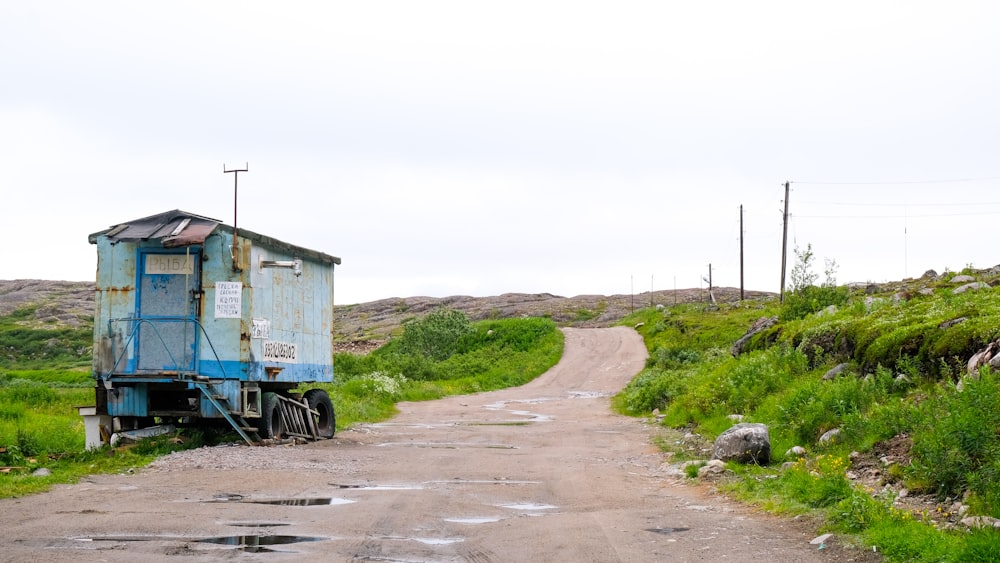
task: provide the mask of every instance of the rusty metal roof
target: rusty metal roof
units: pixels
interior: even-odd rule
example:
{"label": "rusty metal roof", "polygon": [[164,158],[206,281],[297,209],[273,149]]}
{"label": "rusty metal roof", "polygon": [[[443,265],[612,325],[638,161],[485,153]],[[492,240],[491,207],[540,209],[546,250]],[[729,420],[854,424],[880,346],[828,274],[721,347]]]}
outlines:
{"label": "rusty metal roof", "polygon": [[[96,244],[99,237],[104,236],[113,242],[126,241],[135,242],[159,239],[165,248],[173,248],[201,244],[218,229],[231,233],[234,229],[218,220],[179,210],[173,210],[162,213],[114,225],[108,229],[91,234],[88,239],[91,244]],[[253,241],[265,246],[285,251],[300,257],[328,264],[341,264],[341,259],[324,253],[285,243],[276,239],[246,230],[240,228],[239,236]]]}
{"label": "rusty metal roof", "polygon": [[92,234],[88,237],[91,243],[96,243],[97,237],[104,235],[113,242],[122,241],[142,241],[154,239],[162,239],[164,247],[176,247],[202,243],[215,229],[222,222],[217,220],[178,210],[174,210],[118,224],[104,231]]}

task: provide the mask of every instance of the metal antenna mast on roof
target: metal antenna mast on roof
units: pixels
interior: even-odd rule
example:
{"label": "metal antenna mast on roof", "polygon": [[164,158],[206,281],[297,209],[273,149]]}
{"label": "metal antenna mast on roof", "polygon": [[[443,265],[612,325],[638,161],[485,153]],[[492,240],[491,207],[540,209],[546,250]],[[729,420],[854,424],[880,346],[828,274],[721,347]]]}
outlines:
{"label": "metal antenna mast on roof", "polygon": [[233,232],[233,243],[231,248],[233,267],[233,271],[241,271],[239,256],[238,229],[237,224],[238,190],[238,173],[248,171],[248,163],[245,164],[243,169],[227,169],[224,163],[224,173],[234,173],[234,209]]}

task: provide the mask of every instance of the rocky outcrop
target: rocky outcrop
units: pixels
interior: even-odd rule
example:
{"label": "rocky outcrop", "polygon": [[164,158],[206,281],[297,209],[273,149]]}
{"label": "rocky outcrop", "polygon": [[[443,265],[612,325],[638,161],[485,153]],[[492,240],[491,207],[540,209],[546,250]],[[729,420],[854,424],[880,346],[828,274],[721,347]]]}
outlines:
{"label": "rocky outcrop", "polygon": [[0,316],[4,316],[27,307],[34,308],[30,318],[25,321],[29,324],[45,325],[50,328],[54,326],[79,327],[91,322],[94,315],[94,302],[95,282],[81,282],[20,279],[22,280],[0,280]]}
{"label": "rocky outcrop", "polygon": [[770,317],[762,317],[753,322],[746,333],[735,342],[731,349],[731,353],[735,358],[742,354],[747,344],[755,335],[775,325],[779,319],[775,316]]}
{"label": "rocky outcrop", "polygon": [[971,356],[967,363],[967,374],[974,377],[978,375],[981,367],[988,366],[994,370],[1000,370],[1000,339],[989,343],[982,349]]}
{"label": "rocky outcrop", "polygon": [[[442,307],[462,311],[472,320],[526,317],[547,317],[562,326],[585,327],[605,327],[614,325],[631,312],[640,308],[678,303],[694,303],[707,301],[707,293],[699,288],[650,292],[634,295],[585,295],[566,297],[546,293],[536,294],[510,293],[489,297],[454,296],[445,298],[425,297],[392,298],[359,304],[335,306],[335,341],[382,339],[389,337],[405,320],[420,316]],[[714,288],[715,299],[720,302],[739,302],[740,292],[738,288]],[[774,294],[754,291],[745,293],[748,300],[772,298]]]}

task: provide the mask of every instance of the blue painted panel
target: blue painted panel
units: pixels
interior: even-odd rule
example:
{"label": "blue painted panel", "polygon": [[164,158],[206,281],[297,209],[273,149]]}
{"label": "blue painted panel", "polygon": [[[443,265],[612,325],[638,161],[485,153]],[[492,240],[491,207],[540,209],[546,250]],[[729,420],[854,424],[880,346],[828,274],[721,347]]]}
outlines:
{"label": "blue painted panel", "polygon": [[[211,378],[219,378],[238,379],[242,381],[267,382],[273,381],[290,382],[327,382],[332,381],[333,372],[331,364],[280,364],[276,362],[253,362],[248,364],[232,361],[219,363],[213,362],[202,362],[200,373]],[[279,367],[283,368],[277,378],[268,378],[265,367]]]}
{"label": "blue painted panel", "polygon": [[146,383],[138,383],[134,385],[124,386],[118,386],[113,389],[107,394],[108,402],[108,414],[112,416],[148,416],[148,400],[147,402],[148,388]]}

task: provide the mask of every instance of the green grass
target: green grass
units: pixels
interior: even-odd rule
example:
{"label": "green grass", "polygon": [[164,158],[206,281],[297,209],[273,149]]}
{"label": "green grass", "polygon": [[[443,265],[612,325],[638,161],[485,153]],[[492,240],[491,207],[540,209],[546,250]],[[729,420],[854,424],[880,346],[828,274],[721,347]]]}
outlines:
{"label": "green grass", "polygon": [[61,369],[84,368],[90,365],[93,340],[92,322],[74,328],[44,323],[35,319],[36,306],[22,307],[8,315],[0,317],[0,369]]}
{"label": "green grass", "polygon": [[[885,472],[912,492],[934,494],[941,500],[963,498],[973,514],[1000,517],[1000,395],[1000,376],[983,369],[975,379],[964,376],[967,358],[1000,335],[1000,299],[992,288],[955,295],[947,287],[933,286],[931,296],[908,290],[876,296],[852,295],[844,288],[808,294],[785,305],[769,302],[712,308],[695,305],[637,312],[622,321],[625,326],[638,324],[651,355],[646,367],[612,402],[621,413],[644,416],[658,408],[667,426],[695,429],[710,440],[732,425],[731,413],[768,425],[772,444],[771,467],[731,466],[737,477],[723,486],[729,494],[779,513],[819,515],[828,530],[850,535],[883,553],[889,561],[997,561],[1000,530],[952,531],[937,529],[929,519],[899,509],[888,499],[860,489],[845,477],[849,451],[865,452],[898,435],[912,440],[911,461]],[[776,316],[780,322],[754,337],[737,359],[729,349],[755,319]],[[785,450],[796,445],[805,447],[810,456],[781,470]],[[818,438],[830,429],[840,429],[840,442],[822,445]],[[830,367],[846,362],[847,369],[834,380],[822,379]],[[834,312],[813,313],[825,309],[830,299],[839,305]]]}
{"label": "green grass", "polygon": [[[469,324],[467,329],[460,329],[460,342],[453,342],[454,352],[443,359],[436,359],[443,345],[425,343],[426,354],[400,350],[402,346],[389,344],[365,356],[338,353],[334,359],[336,383],[323,386],[334,400],[338,428],[345,428],[357,422],[383,420],[395,414],[395,403],[399,401],[419,401],[436,399],[451,395],[464,394],[495,390],[524,384],[541,374],[557,363],[562,353],[563,335],[551,320],[538,318],[488,320]],[[427,326],[419,326],[419,320],[406,325],[404,333],[416,326],[423,340],[453,339],[456,331],[453,323],[442,323],[432,318],[441,331],[428,336]]]}

